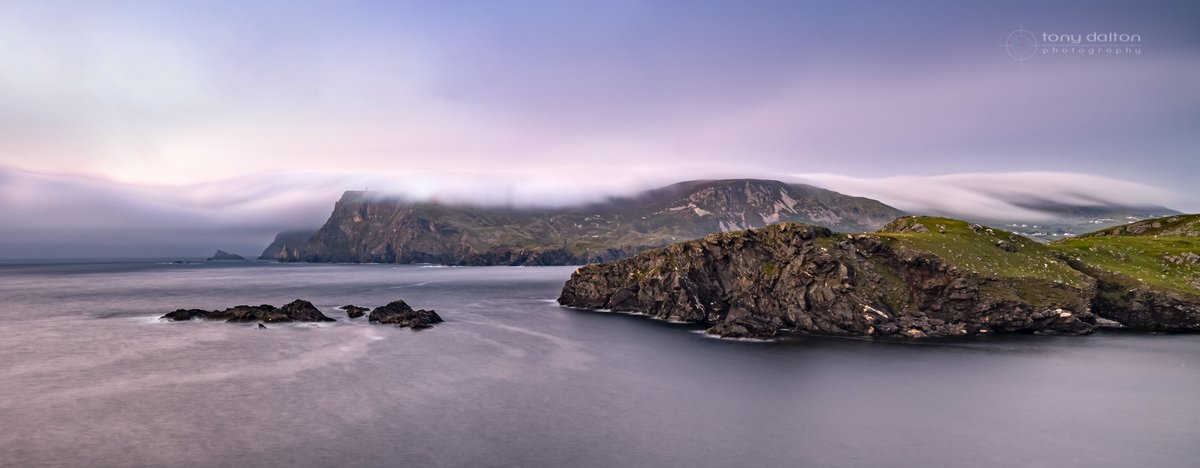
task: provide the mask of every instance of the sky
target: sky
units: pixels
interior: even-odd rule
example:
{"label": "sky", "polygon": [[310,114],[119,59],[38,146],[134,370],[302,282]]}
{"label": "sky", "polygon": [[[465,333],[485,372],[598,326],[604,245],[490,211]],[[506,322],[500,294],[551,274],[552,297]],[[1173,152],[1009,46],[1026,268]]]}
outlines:
{"label": "sky", "polygon": [[[1200,211],[1200,27],[1200,4],[1193,1],[960,2],[644,1],[250,1],[0,1],[0,257],[147,255],[205,255],[219,247],[253,255],[280,229],[318,226],[343,190],[367,188],[429,199],[497,204],[571,204],[694,178],[751,176],[812,183],[852,194],[873,196],[906,210],[981,211],[1004,215],[1008,195],[1035,193]],[[1066,53],[1074,36],[1102,53]]]}

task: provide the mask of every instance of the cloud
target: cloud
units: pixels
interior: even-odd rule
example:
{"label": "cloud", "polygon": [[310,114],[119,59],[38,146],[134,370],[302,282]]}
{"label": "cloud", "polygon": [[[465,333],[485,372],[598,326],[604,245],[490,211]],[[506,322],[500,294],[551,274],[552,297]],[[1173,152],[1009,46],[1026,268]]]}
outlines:
{"label": "cloud", "polygon": [[1088,174],[1048,172],[985,173],[867,178],[827,174],[785,174],[697,168],[665,173],[652,167],[634,168],[623,167],[582,173],[564,172],[534,178],[520,171],[394,171],[384,172],[324,171],[277,171],[184,185],[149,185],[124,183],[96,178],[0,169],[0,219],[0,258],[205,255],[218,248],[255,256],[279,230],[320,227],[343,191],[364,189],[410,200],[493,206],[564,206],[599,201],[687,179],[741,177],[774,178],[820,186],[851,195],[874,198],[910,212],[1003,220],[1045,221],[1048,214],[1027,207],[1045,201],[1083,205],[1163,205],[1177,207],[1183,201],[1171,192],[1141,184]]}
{"label": "cloud", "polygon": [[877,199],[909,212],[963,218],[1011,221],[1048,221],[1054,215],[1029,207],[1047,203],[1053,203],[1084,206],[1156,206],[1179,207],[1187,202],[1172,192],[1152,186],[1089,174],[1058,172],[1008,172],[1004,173],[969,173],[932,176],[898,176],[866,178],[829,174],[793,174],[794,179],[840,192]]}
{"label": "cloud", "polygon": [[521,171],[384,171],[362,172],[338,171],[284,171],[266,172],[194,184],[172,185],[133,184],[92,177],[45,174],[0,167],[0,220],[0,258],[95,256],[139,256],[204,255],[217,248],[256,255],[280,229],[318,228],[328,216],[335,202],[345,190],[369,190],[411,200],[494,206],[560,206],[599,201],[609,195],[631,193],[654,185],[659,176],[626,168],[610,173],[573,174],[565,172],[552,177],[531,177]]}

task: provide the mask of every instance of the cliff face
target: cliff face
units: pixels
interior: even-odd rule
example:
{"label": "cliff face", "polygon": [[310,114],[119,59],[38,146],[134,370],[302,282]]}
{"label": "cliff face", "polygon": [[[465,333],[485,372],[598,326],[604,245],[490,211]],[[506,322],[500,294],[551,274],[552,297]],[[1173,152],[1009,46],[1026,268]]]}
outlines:
{"label": "cliff face", "polygon": [[257,259],[262,260],[293,261],[299,258],[299,252],[315,234],[315,231],[307,230],[289,230],[278,233],[273,241],[262,253]]}
{"label": "cliff face", "polygon": [[708,332],[727,337],[771,337],[788,330],[829,334],[921,337],[1006,332],[1028,332],[1078,334],[1091,332],[1095,319],[1089,308],[1096,281],[1070,267],[1037,242],[955,220],[933,218],[903,218],[873,235],[838,235],[825,228],[798,224],[781,224],[760,229],[719,234],[646,252],[629,259],[581,267],[564,286],[559,303],[572,307],[644,313],[659,319],[708,324]]}
{"label": "cliff face", "polygon": [[763,226],[777,222],[796,221],[829,226],[852,232],[875,229],[899,215],[899,211],[873,200],[851,197],[814,187],[759,180],[690,181],[630,197],[586,206],[549,209],[511,209],[412,203],[364,192],[347,192],[337,203],[327,223],[301,247],[272,257],[284,261],[414,263],[423,262],[468,265],[564,265],[614,260],[677,241],[700,237],[709,233]]}

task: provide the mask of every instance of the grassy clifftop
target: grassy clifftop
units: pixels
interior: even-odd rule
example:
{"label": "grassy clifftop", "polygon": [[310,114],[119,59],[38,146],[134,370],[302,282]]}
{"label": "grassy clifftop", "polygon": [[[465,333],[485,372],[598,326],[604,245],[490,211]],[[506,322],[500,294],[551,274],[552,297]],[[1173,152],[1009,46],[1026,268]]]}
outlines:
{"label": "grassy clifftop", "polygon": [[1200,214],[1170,216],[1145,220],[1088,233],[1075,237],[1077,238],[1090,238],[1115,236],[1130,237],[1200,237]]}
{"label": "grassy clifftop", "polygon": [[1142,285],[1163,288],[1188,294],[1200,294],[1200,215],[1181,215],[1147,220],[1094,232],[1049,244],[1050,248],[1096,272],[1120,276],[1126,286],[1132,287]]}
{"label": "grassy clifftop", "polygon": [[1086,283],[1086,277],[1055,256],[1045,245],[1008,231],[941,217],[904,217],[892,222],[873,235],[892,242],[899,248],[914,253],[924,253],[936,256],[951,265],[971,273],[996,278],[1048,280],[1080,287]]}

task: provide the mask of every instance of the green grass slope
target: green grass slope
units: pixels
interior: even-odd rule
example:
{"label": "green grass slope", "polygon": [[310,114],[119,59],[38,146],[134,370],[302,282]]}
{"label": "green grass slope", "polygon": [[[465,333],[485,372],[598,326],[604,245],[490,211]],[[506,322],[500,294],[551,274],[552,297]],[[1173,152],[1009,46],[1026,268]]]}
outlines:
{"label": "green grass slope", "polygon": [[1100,274],[1112,276],[1112,280],[1121,282],[1130,287],[1144,285],[1191,294],[1200,294],[1200,215],[1183,215],[1153,219],[1107,229],[1052,243],[1048,247]]}
{"label": "green grass slope", "polygon": [[1088,238],[1118,236],[1125,237],[1200,237],[1200,214],[1189,214],[1154,218],[1083,234],[1075,238]]}
{"label": "green grass slope", "polygon": [[1058,258],[1045,245],[1011,232],[948,218],[934,217],[904,217],[892,222],[874,235],[892,242],[898,247],[914,253],[926,253],[934,255],[956,268],[978,275],[998,278],[1047,280],[1077,287],[1083,287],[1087,281],[1085,277]]}

